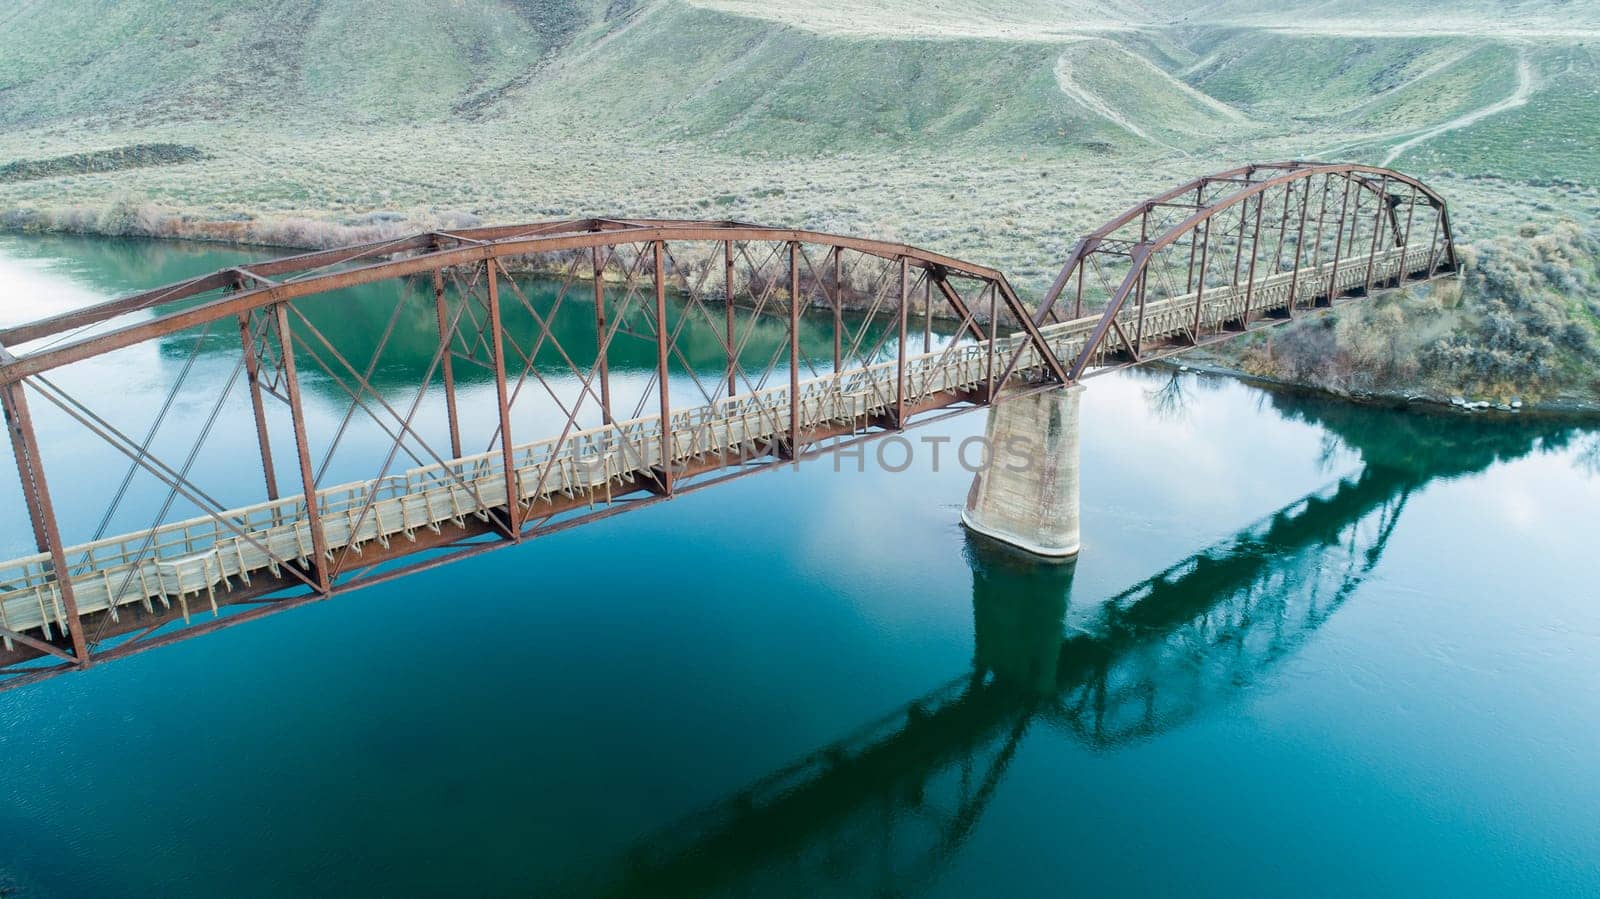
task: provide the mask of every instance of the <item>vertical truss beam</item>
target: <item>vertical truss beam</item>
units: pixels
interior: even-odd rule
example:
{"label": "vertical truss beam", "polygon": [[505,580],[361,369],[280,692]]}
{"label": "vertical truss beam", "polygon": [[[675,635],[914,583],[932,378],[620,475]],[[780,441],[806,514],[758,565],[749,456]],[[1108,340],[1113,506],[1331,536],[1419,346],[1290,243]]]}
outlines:
{"label": "vertical truss beam", "polygon": [[609,368],[606,336],[608,332],[604,270],[601,247],[595,247],[590,250],[593,273],[593,289],[595,309],[597,352],[595,375],[599,379],[603,424],[613,424],[609,378]]}
{"label": "vertical truss beam", "polygon": [[1412,184],[1410,191],[1410,196],[1401,247],[1401,257],[1399,269],[1396,279],[1397,284],[1403,283],[1409,273],[1405,261],[1405,257],[1409,250],[1410,239],[1417,200],[1417,188]]}
{"label": "vertical truss beam", "polygon": [[832,258],[834,289],[833,318],[833,363],[835,372],[841,371],[842,365],[843,317],[843,289],[842,248],[834,247],[832,251]]}
{"label": "vertical truss beam", "polygon": [[522,524],[519,481],[513,458],[513,443],[509,391],[506,373],[504,342],[504,330],[498,285],[498,263],[492,258],[485,261],[485,271],[487,306],[500,427],[499,432],[507,502],[507,535],[514,541],[520,541]]}
{"label": "vertical truss beam", "polygon": [[1313,245],[1313,252],[1311,262],[1313,268],[1319,267],[1321,262],[1329,194],[1331,185],[1331,174],[1324,174],[1320,197],[1319,212]]}
{"label": "vertical truss beam", "polygon": [[[1148,265],[1141,267],[1136,288],[1137,316],[1134,342],[1132,350],[1136,359],[1142,354],[1146,310]],[[1140,217],[1140,233],[1139,242],[1141,246],[1148,241],[1149,206]]]}
{"label": "vertical truss beam", "polygon": [[251,313],[241,313],[238,318],[246,376],[258,439],[259,451],[268,500],[276,500],[280,498],[275,469],[272,457],[269,431],[266,419],[260,377],[260,362],[256,350],[256,344]]}
{"label": "vertical truss beam", "polygon": [[452,458],[460,458],[464,455],[462,443],[452,358],[454,353],[453,347],[456,329],[448,314],[442,270],[435,269],[432,274],[432,281],[437,328],[442,351],[441,368],[444,388]]}
{"label": "vertical truss beam", "polygon": [[724,255],[725,303],[724,301],[727,386],[727,396],[731,398],[737,393],[738,347],[736,339],[735,284],[735,266],[732,240],[725,240],[723,244]]}
{"label": "vertical truss beam", "polygon": [[897,428],[903,430],[906,425],[906,406],[907,384],[906,372],[907,354],[907,323],[910,300],[909,269],[909,260],[903,254],[899,259],[900,278],[897,346],[896,391],[896,401],[895,422]]}
{"label": "vertical truss beam", "polygon": [[932,284],[925,269],[922,281],[923,319],[923,353],[928,354],[932,352]]}
{"label": "vertical truss beam", "polygon": [[1330,304],[1338,294],[1338,278],[1345,242],[1344,227],[1349,216],[1349,200],[1353,178],[1347,175],[1344,180],[1344,187],[1341,198],[1339,216],[1335,231],[1334,252],[1326,301]]}
{"label": "vertical truss beam", "polygon": [[1200,253],[1198,279],[1195,290],[1195,302],[1192,331],[1192,337],[1197,340],[1202,325],[1202,313],[1208,261],[1211,249],[1210,240],[1210,234],[1212,218],[1208,216],[1202,224],[1201,240],[1202,246]]}
{"label": "vertical truss beam", "polygon": [[790,458],[795,460],[797,467],[799,458],[800,416],[799,328],[800,316],[799,256],[800,246],[799,241],[790,241],[788,245],[789,255],[789,310],[788,333],[789,377],[789,434],[788,451]]}
{"label": "vertical truss beam", "polygon": [[674,491],[673,450],[674,442],[670,401],[669,378],[669,361],[670,351],[667,318],[665,272],[665,242],[659,239],[652,242],[654,269],[654,291],[659,409],[661,436],[661,446],[660,485],[663,493],[670,496]]}
{"label": "vertical truss beam", "polygon": [[307,519],[314,557],[311,571],[306,573],[312,577],[318,593],[328,596],[331,586],[328,563],[329,556],[307,436],[307,426],[286,302],[274,304],[273,310],[277,323],[285,389],[289,401]]}
{"label": "vertical truss beam", "polygon": [[1376,267],[1376,255],[1379,248],[1385,214],[1393,217],[1393,208],[1388,201],[1388,176],[1383,176],[1378,193],[1379,200],[1377,207],[1373,224],[1373,233],[1369,253],[1369,258],[1364,280],[1364,294],[1370,294],[1373,287],[1373,278]]}
{"label": "vertical truss beam", "polygon": [[1305,183],[1302,199],[1295,251],[1295,261],[1293,266],[1286,310],[1292,319],[1299,286],[1299,276],[1305,251],[1304,240],[1309,213],[1309,205],[1311,178],[1303,179]]}
{"label": "vertical truss beam", "polygon": [[[1248,270],[1245,302],[1241,316],[1241,326],[1248,327],[1254,293],[1263,208],[1266,200],[1266,194],[1257,197],[1253,229],[1251,239],[1251,254]],[[1280,243],[1284,225],[1281,219],[1279,225]],[[1292,191],[1292,186],[1286,186],[1286,194]]]}
{"label": "vertical truss beam", "polygon": [[998,394],[998,380],[996,376],[996,347],[999,339],[998,304],[998,291],[993,283],[986,288],[989,295],[989,321],[990,329],[986,357],[987,401],[992,404]]}
{"label": "vertical truss beam", "polygon": [[[50,564],[66,615],[75,664],[83,668],[92,663],[65,555],[25,394],[24,381],[0,386],[0,400],[37,548],[50,554]],[[0,346],[0,362],[10,362],[13,357]]]}
{"label": "vertical truss beam", "polygon": [[1440,206],[1434,206],[1434,234],[1427,239],[1427,277],[1432,278],[1438,271],[1438,230],[1445,219],[1445,210]]}

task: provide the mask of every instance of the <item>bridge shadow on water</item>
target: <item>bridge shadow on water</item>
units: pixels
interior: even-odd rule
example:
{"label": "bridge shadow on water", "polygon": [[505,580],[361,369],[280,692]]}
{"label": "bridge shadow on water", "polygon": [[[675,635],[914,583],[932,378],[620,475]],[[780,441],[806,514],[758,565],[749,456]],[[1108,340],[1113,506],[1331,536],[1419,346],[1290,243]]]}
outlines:
{"label": "bridge shadow on water", "polygon": [[1322,398],[1266,393],[1280,415],[1318,425],[1363,459],[1360,472],[1304,497],[1109,598],[1074,594],[1074,565],[1044,564],[984,538],[968,536],[964,551],[972,573],[974,648],[972,668],[943,686],[635,844],[600,891],[614,895],[813,893],[847,884],[851,893],[914,894],[932,881],[974,830],[1026,734],[1045,729],[1103,753],[1157,738],[1260,683],[1340,609],[1379,564],[1411,497],[1434,479],[1465,476],[1542,449],[1560,449],[1584,430],[1551,419],[1490,420],[1450,415],[1384,413]]}

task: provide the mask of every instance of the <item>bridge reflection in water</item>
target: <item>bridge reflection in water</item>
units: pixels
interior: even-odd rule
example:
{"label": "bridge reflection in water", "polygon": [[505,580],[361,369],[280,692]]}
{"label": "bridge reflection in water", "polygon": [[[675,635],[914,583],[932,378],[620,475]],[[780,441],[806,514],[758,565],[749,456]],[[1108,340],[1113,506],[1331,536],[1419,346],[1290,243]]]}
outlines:
{"label": "bridge reflection in water", "polygon": [[932,882],[973,832],[1025,737],[1043,731],[1111,752],[1178,727],[1266,679],[1352,597],[1380,562],[1410,497],[1432,480],[1470,474],[1545,447],[1561,447],[1576,431],[1557,422],[1482,422],[1458,417],[1382,415],[1315,398],[1273,396],[1280,413],[1318,424],[1363,458],[1360,472],[1308,495],[1111,597],[1073,596],[1073,565],[1044,566],[1008,547],[972,536],[965,545],[973,583],[974,651],[972,670],[905,706],[637,843],[618,864],[625,873],[602,888],[615,895],[750,894],[817,894],[846,885],[853,894],[914,894]]}

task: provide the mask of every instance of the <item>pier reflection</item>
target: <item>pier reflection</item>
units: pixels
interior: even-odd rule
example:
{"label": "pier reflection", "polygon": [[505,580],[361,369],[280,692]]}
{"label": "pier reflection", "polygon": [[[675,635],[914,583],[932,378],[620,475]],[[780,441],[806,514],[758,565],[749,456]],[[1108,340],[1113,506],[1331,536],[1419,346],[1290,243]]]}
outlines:
{"label": "pier reflection", "polygon": [[1026,735],[1044,729],[1109,752],[1180,726],[1264,679],[1346,603],[1379,563],[1411,496],[1433,478],[1465,475],[1545,447],[1562,447],[1580,431],[1552,421],[1493,422],[1450,416],[1383,415],[1319,399],[1268,395],[1280,414],[1318,424],[1364,460],[1360,473],[1294,502],[1109,598],[1073,596],[1073,566],[1042,565],[1003,546],[970,536],[965,549],[972,573],[975,648],[971,670],[903,707],[636,844],[622,863],[623,876],[606,891],[616,895],[815,893],[847,886],[851,893],[913,893],[933,879],[973,831]]}

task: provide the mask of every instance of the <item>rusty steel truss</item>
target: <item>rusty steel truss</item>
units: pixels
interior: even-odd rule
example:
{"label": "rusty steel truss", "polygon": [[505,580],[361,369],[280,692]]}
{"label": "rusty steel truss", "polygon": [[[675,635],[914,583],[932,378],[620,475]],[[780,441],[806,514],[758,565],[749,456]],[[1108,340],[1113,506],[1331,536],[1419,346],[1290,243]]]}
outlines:
{"label": "rusty steel truss", "polygon": [[[1053,287],[1037,305],[1023,302],[1001,272],[902,244],[736,222],[591,219],[437,232],[237,266],[0,331],[0,397],[36,554],[0,564],[0,690],[332,597],[999,400],[1003,391],[1045,389],[1282,320],[1382,286],[1455,269],[1455,251],[1443,199],[1399,172],[1360,166],[1278,162],[1212,175],[1141,204],[1080,242]],[[85,433],[127,469],[97,528],[64,528],[47,480],[36,411],[47,411],[76,453]],[[119,421],[114,400],[70,389],[73,373],[146,346],[186,360],[154,420]],[[204,484],[194,467],[216,433],[250,434],[256,474]],[[148,527],[105,536],[133,481],[155,484],[161,502]],[[352,480],[340,480],[338,451],[363,429],[378,442]],[[218,356],[218,333],[229,334],[222,370],[195,395],[188,379],[196,358]],[[358,305],[351,292],[383,285],[383,315],[343,331]],[[413,340],[423,318],[429,341],[392,384],[394,345]],[[181,459],[156,449],[172,432],[202,422]],[[307,391],[336,397],[343,416],[318,422]],[[206,414],[174,424],[168,414],[180,392]],[[1410,242],[1416,223],[1432,233],[1426,249]]]}
{"label": "rusty steel truss", "polygon": [[[1090,372],[1144,362],[1279,321],[1410,279],[1427,279],[1459,268],[1453,232],[1445,199],[1420,181],[1397,171],[1365,165],[1290,161],[1253,164],[1198,178],[1134,206],[1081,239],[1039,305],[1035,321],[1042,326],[1101,313],[1076,349],[1069,376],[1077,381]],[[1427,245],[1412,240],[1427,235]]]}

